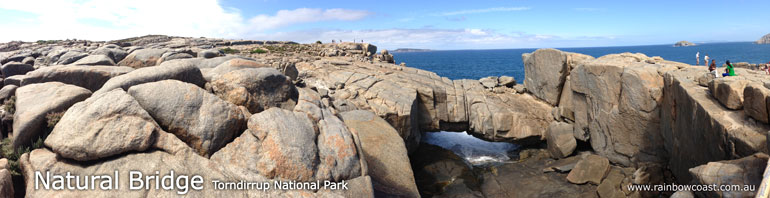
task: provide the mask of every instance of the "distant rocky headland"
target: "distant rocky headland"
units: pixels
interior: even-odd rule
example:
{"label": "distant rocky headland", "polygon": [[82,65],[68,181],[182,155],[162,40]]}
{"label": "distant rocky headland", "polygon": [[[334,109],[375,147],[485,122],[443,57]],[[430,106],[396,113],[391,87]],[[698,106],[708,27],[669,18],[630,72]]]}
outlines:
{"label": "distant rocky headland", "polygon": [[676,43],[675,42],[674,47],[681,47],[694,46],[697,44],[687,41],[680,41]]}
{"label": "distant rocky headland", "polygon": [[770,34],[767,34],[765,35],[755,42],[758,44],[770,44]]}
{"label": "distant rocky headland", "polygon": [[[0,133],[3,139],[0,149],[0,195],[38,197],[179,197],[544,197],[670,197],[672,192],[630,191],[628,186],[656,184],[759,185],[768,160],[767,133],[770,129],[770,85],[763,82],[767,74],[736,67],[737,76],[716,78],[704,68],[630,52],[597,57],[545,48],[522,55],[526,76],[522,84],[507,76],[452,80],[429,71],[393,64],[393,55],[368,43],[303,44],[288,42],[177,37],[155,35],[112,41],[68,40],[0,43],[1,84]],[[201,189],[191,189],[182,196],[175,190],[131,190],[125,180],[114,190],[62,190],[35,188],[37,172],[82,176],[115,174],[127,179],[129,170],[153,174],[197,175],[205,179]],[[521,144],[519,160],[501,165],[474,167],[450,151],[420,142],[424,132],[465,131],[483,140]],[[346,182],[347,190],[313,189],[267,190],[217,190],[212,180],[263,182]],[[677,196],[752,197],[752,191],[677,192]]]}
{"label": "distant rocky headland", "polygon": [[424,52],[433,51],[430,49],[424,49],[408,48],[399,48],[390,52]]}

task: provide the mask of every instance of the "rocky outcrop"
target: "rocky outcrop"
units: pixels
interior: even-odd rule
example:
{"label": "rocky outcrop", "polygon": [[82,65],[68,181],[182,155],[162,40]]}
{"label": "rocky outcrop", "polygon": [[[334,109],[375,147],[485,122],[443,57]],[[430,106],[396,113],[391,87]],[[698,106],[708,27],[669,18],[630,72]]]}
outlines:
{"label": "rocky outcrop", "polygon": [[152,118],[140,105],[137,101],[121,89],[115,89],[100,95],[94,96],[69,108],[44,143],[54,152],[66,158],[82,161],[94,160],[132,151],[143,151],[151,147],[160,133],[165,133]]}
{"label": "rocky outcrop", "polygon": [[209,84],[210,89],[218,96],[224,100],[239,106],[245,106],[252,113],[257,113],[262,111],[271,107],[279,107],[287,109],[293,109],[296,103],[298,95],[297,91],[291,80],[276,70],[271,68],[256,68],[254,69],[243,69],[229,72],[219,77]]}
{"label": "rocky outcrop", "polygon": [[567,177],[567,180],[572,183],[579,184],[589,183],[599,185],[604,178],[608,173],[610,169],[609,159],[600,156],[591,154],[583,157],[575,166],[570,172]]}
{"label": "rocky outcrop", "polygon": [[534,95],[552,105],[558,105],[561,91],[565,82],[565,78],[570,74],[570,70],[579,62],[593,59],[593,57],[580,54],[571,53],[567,53],[554,49],[539,49],[530,54],[526,53],[522,55],[526,76],[524,80],[524,84],[529,91]]}
{"label": "rocky outcrop", "polygon": [[[770,130],[770,125],[749,121],[745,111],[728,109],[718,98],[714,98],[710,90],[699,85],[694,81],[695,77],[707,72],[701,68],[693,67],[686,67],[682,69],[666,72],[664,80],[666,93],[662,102],[661,121],[661,132],[664,144],[669,156],[668,164],[672,172],[680,183],[690,182],[691,177],[688,170],[699,165],[714,161],[730,159],[736,159],[756,153],[766,151],[766,131]],[[749,79],[753,75],[742,69],[735,69],[745,79]],[[716,89],[721,89],[721,85]]]}
{"label": "rocky outcrop", "polygon": [[372,184],[377,195],[408,197],[418,197],[419,195],[405,145],[398,133],[388,122],[368,111],[356,110],[342,113],[341,116],[345,123],[349,128],[352,134],[357,135],[360,142],[363,157],[367,163],[368,173],[372,178]]}
{"label": "rocky outcrop", "polygon": [[23,75],[29,72],[34,70],[34,69],[32,65],[15,62],[11,62],[3,65],[0,69],[1,70],[4,77],[9,77],[17,75]]}
{"label": "rocky outcrop", "polygon": [[127,66],[135,68],[139,68],[148,66],[152,66],[156,65],[158,61],[161,57],[165,53],[169,51],[168,49],[140,49],[132,52],[119,62],[118,61],[118,65],[123,66]]}
{"label": "rocky outcrop", "polygon": [[694,178],[694,183],[705,185],[713,185],[717,186],[728,185],[738,185],[741,189],[721,191],[701,192],[695,192],[700,195],[707,197],[749,197],[754,196],[755,192],[742,190],[745,185],[759,186],[763,177],[763,173],[768,161],[768,155],[763,153],[759,153],[742,158],[733,160],[712,162],[689,169]]}
{"label": "rocky outcrop", "polygon": [[44,129],[47,128],[47,114],[64,112],[72,105],[89,97],[91,94],[90,90],[75,86],[57,82],[50,82],[46,83],[36,84],[21,87],[16,90],[16,99],[13,126],[13,134],[12,136],[14,148],[18,148],[24,146],[30,146],[35,141],[45,135]]}
{"label": "rocky outcrop", "polygon": [[98,54],[94,55],[90,55],[82,58],[70,64],[75,65],[107,65],[112,66],[110,65],[115,65],[115,63],[112,58],[106,55],[102,54]]}
{"label": "rocky outcrop", "polygon": [[1,160],[0,158],[0,196],[5,197],[14,197],[15,195],[14,184],[13,182],[9,164],[7,159],[6,158],[2,158]]}
{"label": "rocky outcrop", "polygon": [[572,124],[565,123],[559,122],[551,122],[548,127],[546,134],[547,148],[552,157],[557,158],[563,158],[571,155],[577,146],[576,138],[573,135],[573,128]]}
{"label": "rocky outcrop", "polygon": [[163,80],[172,79],[193,84],[203,88],[206,82],[198,68],[186,62],[177,62],[169,61],[171,62],[166,62],[158,66],[146,67],[134,70],[124,75],[121,75],[110,79],[98,90],[93,93],[97,94],[109,91],[116,88],[122,88],[123,90],[127,90],[132,86],[145,83]]}
{"label": "rocky outcrop", "polygon": [[743,95],[745,86],[750,82],[740,77],[736,78],[721,78],[712,80],[709,84],[709,90],[713,96],[723,105],[727,108],[734,110],[738,110],[743,108]]}
{"label": "rocky outcrop", "polygon": [[245,129],[246,119],[239,108],[235,105],[225,102],[214,95],[195,85],[175,80],[164,80],[156,82],[137,85],[130,88],[128,92],[158,123],[164,130],[175,135],[194,149],[201,155],[207,157],[226,145]]}
{"label": "rocky outcrop", "polygon": [[754,43],[761,44],[770,44],[770,34],[768,34],[762,37]]}
{"label": "rocky outcrop", "polygon": [[681,47],[696,46],[696,44],[688,41],[680,41],[676,43],[672,46],[677,47]]}
{"label": "rocky outcrop", "polygon": [[62,83],[74,85],[88,89],[91,91],[97,91],[110,79],[130,72],[135,70],[129,67],[115,66],[51,66],[38,69],[29,73],[23,77],[20,84],[23,86],[37,83],[54,82],[62,82]]}

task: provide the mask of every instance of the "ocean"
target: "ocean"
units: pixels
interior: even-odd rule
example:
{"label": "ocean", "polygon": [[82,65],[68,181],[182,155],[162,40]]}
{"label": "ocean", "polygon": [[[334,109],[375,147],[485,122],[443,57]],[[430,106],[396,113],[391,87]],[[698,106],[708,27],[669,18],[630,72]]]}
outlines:
{"label": "ocean", "polygon": [[[403,62],[408,66],[435,72],[441,76],[453,79],[477,79],[489,76],[513,76],[520,84],[524,80],[524,67],[521,55],[525,53],[531,53],[537,49],[507,49],[485,50],[446,50],[422,52],[393,52],[396,64]],[[696,63],[695,54],[700,51],[700,63],[703,64],[703,57],[707,55],[717,61],[717,65],[721,66],[726,59],[732,62],[767,63],[770,59],[770,45],[760,45],[749,42],[732,42],[730,43],[709,43],[686,47],[673,47],[673,45],[658,45],[611,47],[563,48],[556,48],[563,51],[580,53],[598,57],[609,54],[628,52],[635,53],[642,53],[648,56],[659,56],[668,60],[692,64]]]}
{"label": "ocean", "polygon": [[[434,72],[441,76],[453,79],[477,79],[489,76],[500,76],[505,75],[512,76],[521,84],[524,78],[524,67],[521,54],[533,52],[537,49],[499,49],[497,50],[454,50],[419,52],[396,52],[392,53],[397,64],[404,62],[407,66],[426,70]],[[635,53],[642,53],[648,56],[659,56],[667,60],[695,64],[695,54],[700,51],[700,63],[703,64],[703,56],[708,55],[711,59],[715,59],[720,67],[725,60],[733,62],[766,63],[770,60],[770,45],[759,45],[748,42],[736,42],[732,43],[712,43],[686,47],[674,47],[670,45],[660,45],[613,47],[563,48],[557,48],[563,51],[580,53],[598,57],[609,54],[628,52]],[[476,138],[463,132],[429,132],[423,137],[422,142],[439,146],[452,151],[472,164],[477,165],[515,161],[518,156],[518,150],[519,146],[511,143],[502,143],[488,142]]]}

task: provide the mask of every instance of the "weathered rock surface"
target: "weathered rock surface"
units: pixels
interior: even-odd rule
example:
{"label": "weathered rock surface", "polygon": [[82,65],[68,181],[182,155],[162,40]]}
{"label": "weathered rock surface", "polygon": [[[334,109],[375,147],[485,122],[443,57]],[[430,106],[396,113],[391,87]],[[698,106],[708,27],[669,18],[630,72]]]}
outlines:
{"label": "weathered rock surface", "polygon": [[0,90],[0,101],[4,102],[6,100],[10,98],[15,95],[15,92],[18,87],[19,86],[13,85],[6,85],[8,86],[3,86]]}
{"label": "weathered rock surface", "polygon": [[526,76],[524,80],[524,84],[529,91],[534,95],[552,105],[558,105],[559,101],[559,97],[566,78],[570,74],[570,70],[579,62],[593,59],[594,58],[586,55],[571,53],[567,53],[554,49],[539,49],[530,54],[526,53],[522,55]]}
{"label": "weathered rock surface", "polygon": [[156,82],[142,84],[131,87],[128,92],[158,123],[166,131],[174,134],[203,156],[207,157],[226,145],[245,129],[246,119],[237,106],[226,102],[198,87],[194,85],[175,80],[164,80]]}
{"label": "weathered rock surface", "polygon": [[0,196],[5,197],[13,197],[15,196],[14,185],[8,161],[6,158],[2,158],[1,160],[0,158]]}
{"label": "weathered rock surface", "polygon": [[680,41],[676,43],[675,42],[674,47],[681,47],[694,46],[697,44],[687,41]]}
{"label": "weathered rock surface", "polygon": [[120,66],[51,66],[38,69],[25,75],[21,82],[22,86],[36,83],[57,82],[74,85],[88,89],[92,91],[97,91],[110,79],[114,77],[128,73],[134,70],[133,68]]}
{"label": "weathered rock surface", "polygon": [[96,54],[98,55],[90,55],[82,58],[70,64],[75,65],[115,65],[115,63],[112,58],[106,55],[100,54]]}
{"label": "weathered rock surface", "polygon": [[674,70],[684,64],[665,61],[656,57],[650,58],[642,54],[623,53],[604,56],[590,61],[584,61],[571,71],[569,84],[572,91],[572,109],[574,117],[574,134],[579,139],[588,139],[593,149],[600,155],[605,156],[613,162],[628,165],[639,162],[652,161],[662,161],[665,156],[660,133],[660,105],[663,94],[663,79],[661,75],[667,71]]}
{"label": "weathered rock surface", "polygon": [[120,88],[127,90],[132,86],[145,83],[163,80],[172,79],[193,84],[203,88],[206,82],[198,68],[186,62],[181,62],[169,61],[158,66],[148,67],[137,69],[126,74],[109,79],[101,88],[93,93],[97,94],[113,90],[111,89]]}
{"label": "weathered rock surface", "polygon": [[375,190],[378,195],[410,197],[418,197],[419,195],[405,145],[402,138],[399,136],[397,131],[384,120],[373,113],[368,111],[358,110],[341,113],[341,116],[345,123],[350,129],[351,133],[356,134],[360,140],[364,159],[366,159],[369,174],[372,178],[372,184]]}
{"label": "weathered rock surface", "polygon": [[768,97],[770,97],[770,90],[759,83],[748,83],[743,91],[744,101],[744,110],[747,115],[753,118],[758,121],[765,123],[769,123],[768,116],[768,102]]}
{"label": "weathered rock surface", "polygon": [[[736,159],[756,153],[766,151],[766,131],[770,130],[769,125],[749,121],[745,111],[734,111],[726,108],[710,93],[709,89],[700,86],[694,81],[695,77],[706,72],[702,68],[692,67],[686,67],[682,69],[667,72],[664,79],[666,93],[662,104],[661,121],[661,132],[666,150],[669,154],[669,166],[679,183],[688,183],[691,179],[688,169],[710,162],[728,159]],[[752,76],[746,70],[736,69],[739,74],[746,77]]]}
{"label": "weathered rock surface", "polygon": [[117,64],[123,66],[127,66],[135,68],[139,68],[149,66],[154,66],[164,53],[168,52],[168,49],[140,49],[132,52]]}
{"label": "weathered rock surface", "polygon": [[573,134],[573,128],[572,124],[565,123],[559,122],[551,122],[548,127],[546,134],[546,138],[548,150],[552,157],[557,158],[563,158],[571,155],[577,146],[577,143]]}
{"label": "weathered rock surface", "polygon": [[80,161],[96,160],[131,151],[144,151],[154,144],[159,133],[165,133],[145,110],[139,104],[136,100],[121,89],[115,89],[103,94],[92,97],[69,108],[44,143],[53,151],[63,157]]}
{"label": "weathered rock surface", "polygon": [[758,44],[770,44],[770,34],[766,34],[768,35],[765,35],[755,42]]}
{"label": "weathered rock surface", "polygon": [[0,69],[1,70],[4,77],[9,77],[17,75],[23,75],[29,72],[34,70],[34,68],[32,65],[15,62],[11,62],[3,65]]}
{"label": "weathered rock surface", "polygon": [[[751,185],[758,186],[762,180],[764,170],[768,161],[768,155],[763,153],[759,153],[742,158],[733,160],[712,162],[692,168],[688,171],[693,175],[695,183],[706,185],[738,185],[742,188],[746,185]],[[756,192],[737,190],[731,191],[695,192],[702,196],[713,197],[753,197]]]}
{"label": "weathered rock surface", "polygon": [[590,154],[585,156],[582,160],[577,163],[567,176],[567,180],[572,183],[577,184],[591,183],[592,184],[599,185],[604,177],[608,174],[610,168],[609,159],[596,155]]}
{"label": "weathered rock surface", "polygon": [[750,82],[742,77],[726,77],[724,78],[719,78],[712,81],[709,85],[709,90],[713,96],[722,104],[728,109],[737,110],[743,108],[743,94],[745,86]]}
{"label": "weathered rock surface", "polygon": [[34,84],[21,87],[16,90],[16,97],[15,110],[13,126],[13,144],[16,149],[22,146],[29,146],[40,137],[44,135],[46,126],[46,114],[53,113],[64,112],[72,105],[89,97],[92,93],[84,88],[57,82],[47,82],[49,83]]}
{"label": "weathered rock surface", "polygon": [[276,70],[271,68],[257,68],[255,69],[243,69],[227,73],[210,83],[210,87],[213,92],[221,98],[236,105],[247,107],[251,113],[257,113],[262,111],[271,107],[278,107],[286,109],[293,109],[296,103],[298,95],[297,91],[292,82],[285,76]]}
{"label": "weathered rock surface", "polygon": [[259,68],[270,67],[269,65],[263,64],[250,60],[237,58],[226,61],[212,69],[203,72],[204,77],[208,81],[212,81],[218,78],[222,75],[226,74],[232,71],[243,69],[252,68]]}
{"label": "weathered rock surface", "polygon": [[111,59],[113,63],[117,63],[123,60],[128,54],[129,53],[121,49],[114,48],[102,47],[91,52],[91,55],[105,55]]}
{"label": "weathered rock surface", "polygon": [[57,60],[56,65],[65,65],[73,63],[82,58],[88,56],[88,54],[80,51],[66,51],[66,52],[60,55]]}
{"label": "weathered rock surface", "polygon": [[431,144],[421,144],[412,155],[411,161],[416,184],[419,188],[422,197],[437,196],[445,196],[450,197],[454,195],[457,197],[484,197],[481,191],[481,179],[473,173],[469,163],[451,151]]}

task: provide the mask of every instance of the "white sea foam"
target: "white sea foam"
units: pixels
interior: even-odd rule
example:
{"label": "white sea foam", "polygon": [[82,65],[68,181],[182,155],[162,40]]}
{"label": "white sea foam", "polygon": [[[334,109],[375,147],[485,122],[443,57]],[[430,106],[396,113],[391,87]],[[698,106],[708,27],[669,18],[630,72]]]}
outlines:
{"label": "white sea foam", "polygon": [[465,159],[473,165],[479,165],[510,160],[509,153],[516,150],[519,146],[515,144],[502,142],[489,142],[477,138],[464,132],[427,132],[422,139],[423,142],[439,146],[452,151],[459,156]]}

